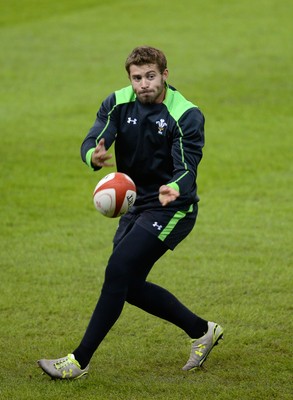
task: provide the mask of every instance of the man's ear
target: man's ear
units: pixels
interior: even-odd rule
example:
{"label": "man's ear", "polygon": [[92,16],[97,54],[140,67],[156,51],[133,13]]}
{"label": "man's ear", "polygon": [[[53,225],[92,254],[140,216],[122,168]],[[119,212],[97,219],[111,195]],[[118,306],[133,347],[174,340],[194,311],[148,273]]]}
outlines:
{"label": "man's ear", "polygon": [[169,75],[169,73],[168,69],[166,69],[164,70],[162,76],[163,74],[163,80],[166,81]]}

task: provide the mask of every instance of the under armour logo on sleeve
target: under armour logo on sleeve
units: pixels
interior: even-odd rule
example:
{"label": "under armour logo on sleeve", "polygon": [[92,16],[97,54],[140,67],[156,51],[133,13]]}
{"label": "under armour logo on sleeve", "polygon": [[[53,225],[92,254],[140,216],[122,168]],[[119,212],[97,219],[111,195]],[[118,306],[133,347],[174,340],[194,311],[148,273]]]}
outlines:
{"label": "under armour logo on sleeve", "polygon": [[156,229],[160,231],[162,229],[162,225],[159,225],[157,221],[155,222],[154,222],[152,226],[156,228],[158,228]]}

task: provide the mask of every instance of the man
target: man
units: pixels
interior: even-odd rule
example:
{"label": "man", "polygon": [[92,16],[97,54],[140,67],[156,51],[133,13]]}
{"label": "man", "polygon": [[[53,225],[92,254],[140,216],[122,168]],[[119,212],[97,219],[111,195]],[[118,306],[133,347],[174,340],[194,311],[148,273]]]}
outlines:
{"label": "man", "polygon": [[40,367],[50,376],[55,379],[77,379],[87,374],[90,360],[100,344],[120,315],[125,301],[153,315],[168,321],[185,331],[192,340],[191,356],[182,370],[188,371],[200,367],[213,347],[223,335],[223,329],[216,323],[206,321],[193,313],[168,291],[145,280],[155,263],[168,249],[173,250],[191,231],[196,221],[198,202],[196,181],[197,167],[202,157],[202,149],[204,145],[204,117],[200,110],[172,87],[167,84],[168,72],[165,55],[159,50],[148,46],[142,46],[134,49],[128,57],[125,65],[131,85],[113,93],[103,102],[97,114],[96,120],[81,146],[81,155],[84,162],[94,170],[112,165],[107,151],[114,141],[117,170],[127,174],[133,179],[137,187],[137,198],[133,207],[121,219],[113,241],[114,245],[105,273],[105,278],[99,299],[81,343],[73,352],[62,358],[51,360],[42,359],[38,361]]}

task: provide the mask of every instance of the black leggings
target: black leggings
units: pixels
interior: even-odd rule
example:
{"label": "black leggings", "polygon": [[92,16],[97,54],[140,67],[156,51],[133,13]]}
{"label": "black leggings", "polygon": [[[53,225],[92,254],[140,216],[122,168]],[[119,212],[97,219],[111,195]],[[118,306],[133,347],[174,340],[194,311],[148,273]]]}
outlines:
{"label": "black leggings", "polygon": [[184,306],[176,297],[166,290],[152,283],[146,281],[147,276],[154,264],[168,249],[162,241],[135,223],[131,230],[114,248],[105,272],[105,278],[100,297],[94,311],[87,329],[79,347],[74,353],[77,359],[82,350],[86,349],[88,357],[82,364],[86,365],[97,348],[121,314],[125,301],[140,308],[149,313],[172,323],[184,330],[191,338],[200,337],[206,326],[206,321],[198,317]]}

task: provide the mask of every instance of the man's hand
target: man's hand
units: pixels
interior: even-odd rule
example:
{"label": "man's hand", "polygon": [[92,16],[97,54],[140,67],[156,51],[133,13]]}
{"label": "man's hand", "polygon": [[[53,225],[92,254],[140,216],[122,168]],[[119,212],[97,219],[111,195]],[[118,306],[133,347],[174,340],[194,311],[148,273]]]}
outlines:
{"label": "man's hand", "polygon": [[101,139],[95,149],[93,153],[92,152],[91,161],[92,165],[96,167],[111,167],[115,165],[112,163],[108,163],[107,161],[112,158],[112,154],[107,154],[107,151],[105,147],[105,139]]}
{"label": "man's hand", "polygon": [[160,187],[159,192],[159,201],[161,202],[162,206],[165,206],[171,202],[175,200],[180,196],[179,192],[173,188],[170,187],[166,185],[164,185]]}

